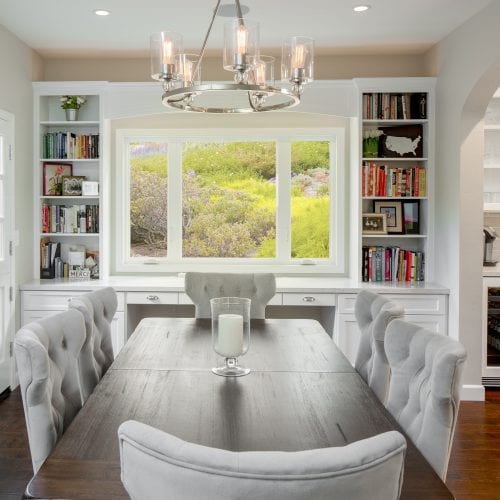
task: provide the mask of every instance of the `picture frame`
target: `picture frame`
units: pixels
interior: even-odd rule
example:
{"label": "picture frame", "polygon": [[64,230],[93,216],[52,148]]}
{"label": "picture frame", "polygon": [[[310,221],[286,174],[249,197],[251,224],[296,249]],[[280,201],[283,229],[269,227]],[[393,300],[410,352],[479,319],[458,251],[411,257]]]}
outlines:
{"label": "picture frame", "polygon": [[414,234],[412,235],[420,234],[420,200],[404,200],[403,203],[403,217],[404,233],[407,234]]}
{"label": "picture frame", "polygon": [[43,196],[62,196],[62,176],[72,176],[72,163],[52,162],[43,162]]}
{"label": "picture frame", "polygon": [[374,213],[385,214],[386,218],[386,225],[388,234],[403,234],[402,202],[394,200],[376,200],[374,203]]}
{"label": "picture frame", "polygon": [[99,182],[95,181],[85,181],[85,179],[82,183],[82,196],[98,196],[99,194]]}
{"label": "picture frame", "polygon": [[383,134],[380,139],[380,156],[387,158],[423,158],[423,128],[421,124],[401,126],[387,127],[381,127]]}
{"label": "picture frame", "polygon": [[62,178],[62,196],[82,196],[82,183],[86,176],[81,176],[64,175]]}
{"label": "picture frame", "polygon": [[362,213],[362,233],[371,235],[382,234],[387,234],[386,216],[385,213]]}

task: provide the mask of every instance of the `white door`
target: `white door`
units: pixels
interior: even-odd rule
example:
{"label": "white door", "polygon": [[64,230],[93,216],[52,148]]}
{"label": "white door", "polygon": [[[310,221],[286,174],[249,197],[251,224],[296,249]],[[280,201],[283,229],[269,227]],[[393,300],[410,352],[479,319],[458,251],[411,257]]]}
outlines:
{"label": "white door", "polygon": [[11,114],[0,110],[0,394],[10,387],[11,357],[10,344],[14,327],[13,300],[13,256],[13,212],[12,208],[14,184],[13,179],[13,152],[14,118]]}

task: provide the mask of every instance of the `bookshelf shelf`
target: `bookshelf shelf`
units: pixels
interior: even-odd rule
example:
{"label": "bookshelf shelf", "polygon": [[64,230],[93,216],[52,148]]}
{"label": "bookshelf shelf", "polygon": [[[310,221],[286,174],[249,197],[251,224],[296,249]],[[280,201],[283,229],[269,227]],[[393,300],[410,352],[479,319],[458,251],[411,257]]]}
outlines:
{"label": "bookshelf shelf", "polygon": [[70,200],[74,201],[83,200],[98,200],[100,196],[45,196],[41,195],[39,199],[46,200]]}
{"label": "bookshelf shelf", "polygon": [[362,161],[383,162],[417,162],[428,161],[428,158],[424,157],[416,158],[418,157],[411,158],[407,157],[397,158],[380,157],[374,158],[364,157],[363,156]]}
{"label": "bookshelf shelf", "polygon": [[[357,79],[359,95],[359,174],[358,183],[359,203],[358,222],[360,243],[359,247],[357,277],[364,281],[398,281],[411,282],[432,281],[433,277],[433,180],[434,80],[427,78],[403,78],[399,79]],[[384,234],[363,234],[363,219],[369,223],[370,218],[361,216],[385,212],[387,225],[395,232]],[[390,272],[375,272],[375,267],[379,265]],[[375,157],[366,156],[365,152],[372,153]]]}
{"label": "bookshelf shelf", "polygon": [[42,126],[50,126],[48,127],[57,126],[66,127],[79,128],[87,126],[90,127],[98,127],[100,123],[97,121],[88,121],[90,120],[82,121],[74,121],[56,120],[51,121],[41,121],[40,124]]}
{"label": "bookshelf shelf", "polygon": [[100,233],[70,233],[56,232],[54,233],[40,233],[41,238],[42,237],[75,237],[79,238],[84,237],[98,237]]}
{"label": "bookshelf shelf", "polygon": [[[71,164],[71,175],[102,184],[102,167],[100,138],[102,130],[102,97],[105,88],[100,82],[56,82],[52,83],[37,82],[33,84],[34,90],[34,121],[35,195],[36,201],[34,210],[35,230],[34,248],[40,248],[40,252],[35,252],[35,278],[59,279],[68,276],[71,270],[75,271],[88,264],[86,259],[90,256],[98,263],[102,250],[102,195],[90,196],[60,196],[47,194],[61,191],[62,179],[56,177],[55,169],[48,170],[45,164],[58,163]],[[65,121],[65,112],[60,105],[60,95],[85,95],[86,101],[79,111],[79,121]],[[99,277],[96,265],[91,273],[92,278]],[[44,185],[51,185],[51,191],[45,190]],[[67,158],[63,156],[80,156],[81,158]],[[73,232],[81,228],[88,232]],[[73,258],[74,253],[79,254],[79,258]]]}

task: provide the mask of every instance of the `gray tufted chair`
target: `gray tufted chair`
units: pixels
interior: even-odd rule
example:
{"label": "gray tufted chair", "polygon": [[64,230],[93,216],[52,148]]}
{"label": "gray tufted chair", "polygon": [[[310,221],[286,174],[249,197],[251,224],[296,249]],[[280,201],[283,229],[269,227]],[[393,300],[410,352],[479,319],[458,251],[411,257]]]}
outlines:
{"label": "gray tufted chair", "polygon": [[361,376],[373,390],[381,402],[385,404],[389,385],[390,371],[384,348],[384,341],[387,325],[394,319],[402,317],[404,313],[403,308],[386,298],[371,291],[363,290],[357,296],[355,303],[355,316],[361,335],[355,361],[355,368]]}
{"label": "gray tufted chair", "polygon": [[273,274],[268,273],[252,274],[248,273],[244,274],[228,273],[208,273],[188,272],[185,276],[185,291],[195,305],[196,310],[195,313],[196,318],[211,318],[210,299],[218,297],[241,297],[251,299],[251,309],[250,314],[251,318],[262,319],[265,317],[265,307],[269,300],[275,295],[276,289],[275,278]]}
{"label": "gray tufted chair", "polygon": [[162,496],[175,500],[193,499],[220,500],[260,498],[279,500],[318,500],[334,498],[364,500],[390,500],[399,498],[403,479],[403,469],[406,441],[400,433],[392,431],[344,446],[292,452],[267,451],[257,452],[235,452],[207,447],[187,442],[147,425],[134,421],[126,421],[118,428],[121,463],[121,479],[132,500],[155,500]]}
{"label": "gray tufted chair", "polygon": [[69,304],[69,309],[76,309],[82,313],[85,319],[86,337],[79,359],[79,367],[81,375],[82,394],[85,401],[114,360],[111,333],[111,323],[117,308],[117,296],[113,288],[107,287],[74,297]]}
{"label": "gray tufted chair", "polygon": [[459,408],[461,376],[466,358],[465,348],[458,342],[446,336],[433,333],[418,326],[401,320],[393,320],[387,328],[385,345],[387,356],[391,369],[391,377],[387,407],[391,413],[442,479],[445,481],[450,451]]}
{"label": "gray tufted chair", "polygon": [[35,473],[50,453],[59,438],[82,406],[77,360],[85,339],[85,326],[82,314],[74,309],[24,325],[15,335],[14,347],[33,467]]}

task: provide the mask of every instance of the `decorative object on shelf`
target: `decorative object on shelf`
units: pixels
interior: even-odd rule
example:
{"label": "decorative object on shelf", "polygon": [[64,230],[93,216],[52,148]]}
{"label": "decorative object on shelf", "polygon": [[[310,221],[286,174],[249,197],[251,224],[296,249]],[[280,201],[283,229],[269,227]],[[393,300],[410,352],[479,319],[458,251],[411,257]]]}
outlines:
{"label": "decorative object on shelf", "polygon": [[77,96],[65,95],[60,97],[61,108],[65,110],[66,116],[66,121],[76,121],[77,119],[78,111],[82,105],[84,105],[87,99],[83,96]]}
{"label": "decorative object on shelf", "polygon": [[250,341],[250,312],[251,300],[247,298],[233,297],[219,297],[210,300],[212,323],[212,335],[213,347],[216,353],[225,358],[224,365],[220,367],[216,367],[212,369],[213,373],[223,376],[241,376],[249,374],[251,369],[240,366],[238,362],[238,357],[246,353],[248,349]]}
{"label": "decorative object on shelf", "polygon": [[382,130],[370,128],[363,131],[363,148],[362,154],[364,158],[377,158],[379,155],[379,139],[383,134]]}
{"label": "decorative object on shelf", "polygon": [[386,220],[387,233],[398,234],[403,234],[402,201],[387,200],[379,201],[378,200],[374,202],[374,209],[375,213],[385,214]]}
{"label": "decorative object on shelf", "polygon": [[420,234],[420,226],[419,222],[420,208],[420,204],[419,200],[404,200],[403,203],[403,214],[404,234]]}
{"label": "decorative object on shelf", "polygon": [[66,175],[62,177],[62,196],[82,196],[82,183],[86,176],[66,176]]}
{"label": "decorative object on shelf", "polygon": [[422,125],[418,124],[414,125],[410,125],[391,127],[382,127],[383,135],[381,141],[381,156],[389,158],[397,157],[402,158],[408,157],[417,158],[423,157],[423,132]]}
{"label": "decorative object on shelf", "polygon": [[225,70],[235,72],[234,83],[201,83],[201,65],[208,39],[211,33],[215,17],[233,5],[223,5],[219,11],[221,0],[217,0],[215,8],[198,57],[190,58],[183,51],[181,34],[165,31],[151,35],[151,78],[162,82],[163,92],[162,101],[164,105],[187,111],[217,113],[239,113],[275,110],[294,106],[299,104],[304,85],[313,81],[314,53],[314,44],[312,39],[307,37],[293,37],[285,41],[282,48],[281,79],[289,84],[286,86],[275,86],[272,60],[261,56],[259,44],[259,27],[257,23],[244,20],[239,0],[235,0],[234,19],[225,24],[224,35],[223,66]]}
{"label": "decorative object on shelf", "polygon": [[43,162],[43,196],[62,196],[62,180],[63,176],[72,176],[72,163],[63,163]]}
{"label": "decorative object on shelf", "polygon": [[387,228],[386,213],[362,213],[362,230],[363,234],[387,234]]}
{"label": "decorative object on shelf", "polygon": [[83,181],[82,184],[82,196],[98,196],[99,192],[99,182],[95,181]]}

